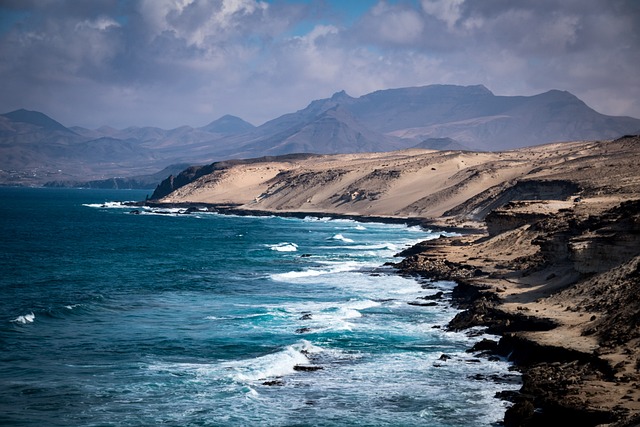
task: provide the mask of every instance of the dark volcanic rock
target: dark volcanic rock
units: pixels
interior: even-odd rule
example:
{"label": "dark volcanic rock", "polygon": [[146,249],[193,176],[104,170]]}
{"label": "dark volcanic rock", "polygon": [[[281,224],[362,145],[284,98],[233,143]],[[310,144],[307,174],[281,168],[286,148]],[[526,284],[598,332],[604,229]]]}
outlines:
{"label": "dark volcanic rock", "polygon": [[535,406],[528,400],[524,400],[516,403],[506,411],[504,419],[504,427],[522,427],[530,425],[535,411]]}
{"label": "dark volcanic rock", "polygon": [[436,306],[439,305],[435,302],[424,302],[414,301],[410,301],[406,303],[409,305],[415,306],[430,307]]}
{"label": "dark volcanic rock", "polygon": [[442,298],[444,294],[444,292],[440,291],[439,290],[436,294],[419,297],[418,297],[419,299],[428,300],[438,300]]}
{"label": "dark volcanic rock", "polygon": [[488,339],[485,338],[475,344],[472,348],[467,351],[470,352],[474,352],[489,351],[493,352],[497,350],[498,348],[498,342]]}
{"label": "dark volcanic rock", "polygon": [[497,308],[487,301],[482,299],[476,302],[469,308],[459,313],[452,319],[448,325],[448,330],[459,331],[477,326],[487,326],[487,333],[498,334],[503,334],[507,332],[522,331],[549,331],[557,326],[552,320],[520,314],[513,314],[505,312]]}
{"label": "dark volcanic rock", "polygon": [[293,369],[296,371],[301,371],[305,372],[316,371],[324,369],[324,368],[320,366],[310,365],[295,365]]}

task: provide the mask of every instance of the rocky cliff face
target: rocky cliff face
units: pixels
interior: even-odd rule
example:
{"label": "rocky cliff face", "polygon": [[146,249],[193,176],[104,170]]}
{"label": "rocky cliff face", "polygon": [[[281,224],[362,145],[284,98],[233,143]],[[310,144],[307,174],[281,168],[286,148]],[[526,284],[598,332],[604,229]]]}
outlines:
{"label": "rocky cliff face", "polygon": [[593,215],[583,218],[575,215],[575,211],[570,210],[563,212],[556,218],[548,218],[538,221],[534,221],[534,228],[540,235],[532,242],[539,246],[542,254],[550,262],[570,262],[574,270],[581,274],[603,273],[628,261],[640,253],[640,200],[629,200],[598,215]]}

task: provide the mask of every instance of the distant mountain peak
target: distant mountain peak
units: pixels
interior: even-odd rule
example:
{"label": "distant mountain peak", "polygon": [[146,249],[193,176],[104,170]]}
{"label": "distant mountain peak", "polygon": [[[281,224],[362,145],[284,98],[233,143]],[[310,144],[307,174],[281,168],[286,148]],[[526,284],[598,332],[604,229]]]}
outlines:
{"label": "distant mountain peak", "polygon": [[20,109],[7,113],[1,115],[15,122],[25,123],[37,126],[49,131],[64,131],[74,133],[74,132],[43,113],[36,111],[32,111],[24,109]]}
{"label": "distant mountain peak", "polygon": [[209,132],[229,135],[239,134],[253,130],[255,126],[239,117],[227,114],[199,129]]}
{"label": "distant mountain peak", "polygon": [[585,103],[579,98],[570,92],[565,90],[552,89],[539,95],[540,96],[561,100],[578,102]]}
{"label": "distant mountain peak", "polygon": [[330,99],[332,101],[338,102],[342,100],[351,100],[355,98],[353,98],[347,94],[345,90],[341,90],[341,91],[334,93]]}
{"label": "distant mountain peak", "polygon": [[494,95],[492,91],[490,90],[485,86],[481,84],[477,85],[475,85],[469,86],[467,87],[474,89],[479,93],[489,95]]}
{"label": "distant mountain peak", "polygon": [[445,95],[449,96],[454,95],[460,95],[469,96],[473,95],[490,96],[494,96],[493,92],[491,91],[485,86],[481,84],[464,86],[445,84],[435,84],[417,88],[425,91],[437,93],[439,95]]}

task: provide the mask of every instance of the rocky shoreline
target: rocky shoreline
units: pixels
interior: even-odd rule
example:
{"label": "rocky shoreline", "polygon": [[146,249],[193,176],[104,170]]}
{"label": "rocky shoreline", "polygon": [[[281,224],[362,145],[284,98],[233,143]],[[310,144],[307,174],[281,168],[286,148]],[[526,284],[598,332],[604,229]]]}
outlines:
{"label": "rocky shoreline", "polygon": [[[511,205],[495,212],[494,217],[513,215],[510,227],[503,222],[500,228],[488,217],[488,227],[494,233],[470,234],[424,242],[400,254],[404,259],[396,265],[400,273],[432,280],[451,280],[458,283],[453,294],[453,303],[462,310],[448,325],[449,330],[463,330],[476,326],[487,327],[487,332],[501,336],[499,342],[484,346],[484,353],[506,357],[522,372],[523,386],[519,393],[504,393],[501,397],[515,403],[505,414],[504,426],[539,426],[560,425],[564,419],[581,426],[611,425],[628,427],[640,425],[640,353],[638,349],[640,304],[636,301],[640,287],[640,201],[634,199],[609,208],[591,206],[588,217],[583,216],[578,202],[560,214],[534,216],[530,212],[542,212],[537,205],[545,202],[532,202],[521,216],[522,206]],[[580,251],[604,254],[597,261]],[[540,290],[540,284],[550,285]]]}
{"label": "rocky shoreline", "polygon": [[298,218],[315,217],[321,218],[328,217],[335,219],[344,219],[362,222],[375,222],[389,224],[404,224],[410,226],[419,226],[425,229],[436,229],[443,232],[462,233],[470,233],[482,231],[476,224],[463,226],[452,224],[447,224],[420,217],[407,217],[372,215],[344,214],[315,211],[281,211],[250,209],[243,208],[242,205],[192,202],[161,202],[149,200],[137,202],[123,202],[126,206],[135,207],[146,207],[162,209],[180,209],[183,214],[190,214],[200,212],[213,212],[225,215],[250,216],[274,216]]}

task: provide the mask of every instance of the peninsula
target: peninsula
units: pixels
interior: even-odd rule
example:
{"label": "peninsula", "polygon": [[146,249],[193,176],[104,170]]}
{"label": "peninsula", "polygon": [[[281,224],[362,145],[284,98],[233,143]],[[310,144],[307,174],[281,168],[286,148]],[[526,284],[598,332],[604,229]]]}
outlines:
{"label": "peninsula", "polygon": [[515,403],[505,415],[505,425],[553,425],[569,416],[577,426],[607,425],[632,426],[640,422],[640,274],[640,136],[627,136],[613,140],[557,143],[499,152],[447,151],[412,149],[392,152],[327,155],[294,155],[222,162],[190,168],[160,184],[148,203],[257,213],[338,215],[422,222],[425,227],[460,229],[460,235],[424,242],[402,253],[405,258],[395,266],[404,274],[417,275],[429,280],[446,279],[458,282],[452,299],[464,309],[447,327],[457,330],[480,325],[501,336],[500,342],[485,342],[477,350],[510,357],[523,373],[523,387],[519,393],[502,396]]}

